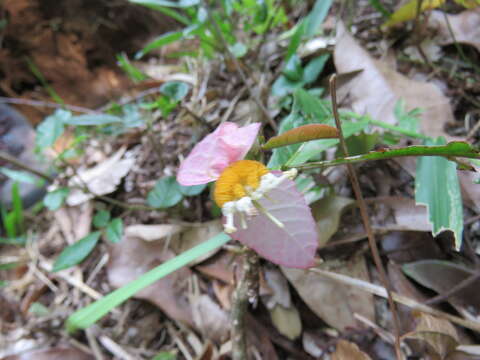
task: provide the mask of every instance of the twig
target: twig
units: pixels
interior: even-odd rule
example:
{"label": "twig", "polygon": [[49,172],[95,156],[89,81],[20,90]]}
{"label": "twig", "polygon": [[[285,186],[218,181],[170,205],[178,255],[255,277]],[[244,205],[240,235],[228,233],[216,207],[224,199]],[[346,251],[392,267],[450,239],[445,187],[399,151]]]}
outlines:
{"label": "twig", "polygon": [[[394,301],[409,307],[415,310],[418,310],[438,317],[443,318],[463,327],[479,332],[480,330],[480,322],[461,318],[433,308],[408,297],[399,294],[391,291],[391,295]],[[345,285],[351,286],[367,292],[384,298],[388,297],[387,291],[384,287],[367,282],[363,280],[354,278],[341,274],[316,268],[307,270],[315,273],[333,280]]]}
{"label": "twig", "polygon": [[237,286],[234,294],[231,315],[232,319],[231,326],[232,354],[232,360],[243,360],[247,359],[246,323],[246,317],[249,302],[255,301],[257,295],[258,285],[258,271],[259,263],[258,256],[251,250],[247,250],[245,254],[245,259],[243,269],[243,274]]}
{"label": "twig", "polygon": [[54,178],[49,175],[45,173],[35,169],[21,162],[6,152],[2,151],[0,151],[0,160],[2,160],[11,164],[21,169],[31,173],[40,177],[44,179],[49,182],[53,182]]}
{"label": "twig", "polygon": [[454,286],[447,291],[443,293],[431,298],[426,301],[425,300],[425,305],[432,305],[440,303],[447,300],[454,294],[478,281],[480,277],[480,272],[477,271],[477,273],[475,273],[470,276]]}
{"label": "twig", "polygon": [[[381,260],[373,231],[370,224],[366,204],[362,194],[356,172],[351,164],[347,164],[348,172],[360,211],[365,230],[367,234],[370,247],[375,264],[380,276],[381,281],[387,291],[389,307],[392,313],[395,335],[395,350],[397,360],[402,360],[403,358],[400,346],[400,329],[398,316],[392,296],[389,282]],[[339,133],[339,140],[344,156],[348,157],[348,151],[341,126],[336,97],[336,73],[330,77],[330,92],[332,100],[332,107],[336,125]]]}
{"label": "twig", "polygon": [[45,107],[58,109],[61,108],[67,109],[76,112],[90,114],[95,114],[99,112],[94,110],[83,107],[52,102],[26,99],[6,97],[0,97],[0,103],[6,103],[24,105],[36,107]]}
{"label": "twig", "polygon": [[214,17],[209,13],[209,18],[213,25],[218,36],[221,41],[225,52],[233,63],[235,67],[237,72],[245,85],[249,93],[250,97],[257,105],[260,109],[272,128],[277,132],[278,128],[274,120],[270,115],[268,111],[264,105],[259,99],[259,95],[254,94],[253,90],[250,85],[246,76],[237,58],[233,55],[228,46],[228,44],[223,35]]}

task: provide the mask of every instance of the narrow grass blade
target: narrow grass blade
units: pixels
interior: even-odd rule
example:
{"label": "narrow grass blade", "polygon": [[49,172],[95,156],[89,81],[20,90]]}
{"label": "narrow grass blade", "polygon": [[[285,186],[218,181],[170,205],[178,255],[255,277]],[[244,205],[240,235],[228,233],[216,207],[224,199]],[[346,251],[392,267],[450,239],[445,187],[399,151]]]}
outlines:
{"label": "narrow grass blade", "polygon": [[190,262],[206,253],[223,245],[229,241],[230,237],[224,233],[220,233],[214,237],[188,250],[142,275],[137,279],[114,291],[103,298],[76,312],[67,319],[66,328],[70,333],[78,329],[85,329],[107,314],[111,310],[125,301],[141,290],[178,269],[186,265]]}

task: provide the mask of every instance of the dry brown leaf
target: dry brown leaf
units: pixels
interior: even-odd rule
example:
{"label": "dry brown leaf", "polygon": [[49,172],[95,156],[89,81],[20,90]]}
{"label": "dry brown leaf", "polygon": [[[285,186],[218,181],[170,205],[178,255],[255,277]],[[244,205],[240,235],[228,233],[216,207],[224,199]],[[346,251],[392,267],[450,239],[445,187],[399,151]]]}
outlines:
{"label": "dry brown leaf", "polygon": [[3,360],[66,360],[64,359],[73,360],[93,360],[96,358],[93,356],[85,353],[76,348],[62,347],[56,347],[54,348],[39,350],[30,351],[20,354],[5,357]]}
{"label": "dry brown leaf", "polygon": [[268,309],[272,309],[279,304],[286,308],[290,307],[291,303],[291,297],[288,282],[283,274],[276,268],[266,268],[264,271],[264,277],[268,287],[272,290],[270,294],[262,296],[262,300],[265,305]]}
{"label": "dry brown leaf", "polygon": [[136,237],[148,242],[153,241],[160,240],[169,239],[178,234],[185,228],[180,225],[165,224],[153,225],[149,225],[137,224],[128,226],[125,230],[125,235],[131,237]]}
{"label": "dry brown leaf", "polygon": [[191,300],[193,319],[197,329],[199,329],[203,335],[209,339],[220,343],[225,341],[229,336],[230,323],[228,314],[222,309],[207,295],[201,295]]}
{"label": "dry brown leaf", "polygon": [[357,345],[348,341],[344,340],[339,340],[337,344],[336,349],[334,353],[332,353],[332,360],[371,360],[371,358],[365,353],[360,350]]}
{"label": "dry brown leaf", "polygon": [[[282,267],[281,269],[289,281],[312,311],[331,326],[341,331],[347,328],[354,328],[359,326],[354,316],[354,312],[360,314],[374,322],[375,315],[373,299],[372,295],[352,287],[341,285],[339,283],[321,276],[313,272],[307,272],[303,270]],[[361,279],[369,281],[368,272],[364,257],[357,257],[340,264],[335,263],[336,271],[354,278]],[[328,262],[322,265],[329,267]]]}
{"label": "dry brown leaf", "polygon": [[[171,242],[170,247],[176,254],[180,254],[185,251],[207,240],[223,231],[223,226],[221,220],[218,219],[203,223],[192,224],[192,226],[186,226],[185,230],[181,233],[180,237],[177,241]],[[197,264],[202,262],[220,250],[217,248],[195,259],[191,264]]]}
{"label": "dry brown leaf", "polygon": [[424,110],[421,115],[421,126],[425,134],[433,137],[445,134],[443,128],[446,123],[454,120],[453,114],[449,104],[449,100],[444,96],[438,88],[431,84],[410,79],[390,68],[382,62],[374,59],[364,50],[346,30],[341,22],[337,30],[337,43],[334,53],[334,60],[337,72],[345,73],[363,69],[361,73],[345,85],[348,90],[351,108],[356,112],[362,114],[368,114],[373,118],[394,125],[396,121],[393,111],[396,103],[401,98],[405,100],[406,109],[420,108]]}
{"label": "dry brown leaf", "polygon": [[[173,252],[165,248],[165,242],[147,242],[135,237],[126,236],[118,243],[109,247],[110,261],[107,267],[107,273],[109,282],[115,287],[121,287],[154,267],[176,256]],[[134,297],[147,300],[153,303],[165,312],[169,317],[193,326],[194,324],[192,317],[191,307],[186,293],[187,283],[191,273],[188,267],[183,267],[139,292]]]}
{"label": "dry brown leaf", "polygon": [[406,334],[402,337],[406,338],[419,340],[426,345],[426,352],[432,356],[436,357],[442,360],[446,359],[448,355],[454,351],[458,345],[458,336],[456,331],[452,324],[448,320],[437,318],[431,315],[421,313],[417,315],[418,317],[418,322],[414,331]]}
{"label": "dry brown leaf", "polygon": [[[115,191],[122,178],[127,174],[135,163],[135,159],[131,157],[126,157],[122,158],[125,152],[126,148],[121,148],[112,156],[103,162],[92,168],[82,171],[78,171],[78,177],[73,177],[69,182],[69,186],[71,190],[65,202],[71,206],[80,204],[94,197],[94,195],[104,195]],[[77,187],[87,186],[91,193],[86,193]]]}
{"label": "dry brown leaf", "polygon": [[353,199],[337,196],[330,196],[321,199],[311,205],[313,215],[317,225],[319,245],[321,247],[325,245],[330,239],[333,234],[337,231],[343,210],[354,203]]}
{"label": "dry brown leaf", "polygon": [[[473,46],[480,52],[480,7],[473,9],[464,11],[458,14],[445,14],[441,11],[432,11],[429,17],[429,27],[435,28],[438,32],[439,43],[443,45],[453,44],[455,41]],[[451,31],[450,33],[449,25],[450,25]]]}
{"label": "dry brown leaf", "polygon": [[302,331],[302,324],[301,320],[300,315],[296,307],[292,305],[287,308],[280,305],[276,305],[273,309],[269,310],[271,319],[273,324],[279,333],[291,340],[295,340],[301,335]]}

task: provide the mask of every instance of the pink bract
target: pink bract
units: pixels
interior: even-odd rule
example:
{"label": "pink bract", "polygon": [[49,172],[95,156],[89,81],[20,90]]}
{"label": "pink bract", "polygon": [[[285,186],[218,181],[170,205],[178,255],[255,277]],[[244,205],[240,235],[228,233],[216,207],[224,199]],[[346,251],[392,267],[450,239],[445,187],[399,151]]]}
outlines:
{"label": "pink bract", "polygon": [[257,252],[258,254],[276,264],[294,268],[308,268],[315,265],[315,256],[318,245],[317,227],[310,210],[302,193],[297,190],[294,181],[286,179],[276,188],[267,193],[267,196],[259,200],[260,204],[277,219],[283,223],[285,227],[281,228],[272,222],[268,217],[261,213],[246,220],[247,225],[246,229],[242,229],[238,214],[235,215],[235,224],[238,230],[230,235],[234,239],[241,242]]}
{"label": "pink bract", "polygon": [[193,148],[191,152],[181,164],[177,176],[177,180],[181,185],[188,186],[204,184],[216,180],[224,169],[232,163],[242,159],[247,153],[253,144],[257,136],[261,123],[254,123],[240,128],[237,124],[230,122],[224,122],[218,126],[214,132],[208,135]]}

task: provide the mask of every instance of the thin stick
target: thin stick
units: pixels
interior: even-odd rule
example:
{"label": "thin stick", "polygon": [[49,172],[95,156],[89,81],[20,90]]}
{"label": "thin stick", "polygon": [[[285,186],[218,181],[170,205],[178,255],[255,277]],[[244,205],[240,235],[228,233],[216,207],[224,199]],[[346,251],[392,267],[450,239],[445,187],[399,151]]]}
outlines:
{"label": "thin stick", "polygon": [[67,109],[76,112],[90,114],[95,114],[99,112],[83,107],[58,103],[44,101],[25,99],[20,98],[0,97],[0,103],[7,103],[14,104],[31,106],[36,107],[45,107],[58,109],[61,108]]}
{"label": "thin stick", "polygon": [[[437,317],[446,319],[460,326],[479,332],[480,330],[480,322],[461,318],[433,308],[408,297],[392,292],[391,295],[393,297],[394,301],[411,308],[417,310],[430,314]],[[315,273],[333,280],[345,285],[351,286],[383,298],[388,298],[387,290],[384,287],[367,282],[363,280],[354,278],[341,274],[316,268],[307,270]]]}
{"label": "thin stick", "polygon": [[[370,247],[375,264],[380,276],[381,281],[387,291],[389,307],[392,313],[395,335],[395,351],[397,360],[402,360],[403,358],[400,346],[400,329],[398,316],[392,296],[389,282],[381,260],[373,231],[370,224],[366,204],[362,194],[356,172],[351,164],[347,164],[348,172],[360,211],[365,230],[367,234]],[[336,97],[336,73],[330,77],[330,92],[332,100],[332,107],[336,125],[339,133],[339,140],[344,156],[348,157],[349,155],[342,129],[338,112],[338,107]]]}
{"label": "thin stick", "polygon": [[243,360],[248,358],[246,335],[246,317],[249,303],[251,298],[255,298],[258,290],[258,271],[259,263],[258,256],[251,250],[247,250],[245,254],[245,259],[242,277],[236,288],[233,299],[231,315],[232,319],[231,326],[232,356],[233,360]]}
{"label": "thin stick", "polygon": [[11,164],[21,169],[31,173],[44,179],[49,182],[53,182],[54,178],[47,174],[33,168],[19,161],[15,158],[6,152],[2,151],[0,151],[0,160],[2,160]]}

